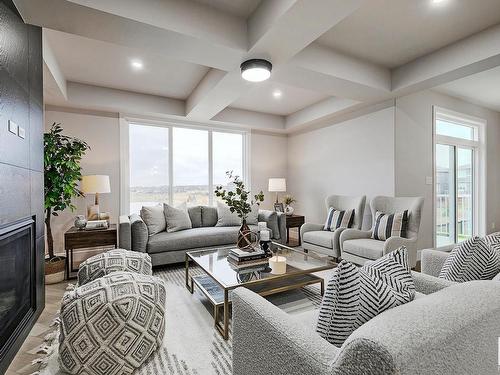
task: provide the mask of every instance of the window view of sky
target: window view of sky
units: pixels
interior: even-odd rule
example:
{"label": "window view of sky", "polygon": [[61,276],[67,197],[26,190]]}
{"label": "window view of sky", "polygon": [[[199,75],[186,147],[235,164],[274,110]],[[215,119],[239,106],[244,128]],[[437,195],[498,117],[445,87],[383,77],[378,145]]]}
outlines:
{"label": "window view of sky", "polygon": [[474,130],[472,127],[458,124],[437,119],[436,122],[436,134],[452,137],[469,140],[474,140]]}

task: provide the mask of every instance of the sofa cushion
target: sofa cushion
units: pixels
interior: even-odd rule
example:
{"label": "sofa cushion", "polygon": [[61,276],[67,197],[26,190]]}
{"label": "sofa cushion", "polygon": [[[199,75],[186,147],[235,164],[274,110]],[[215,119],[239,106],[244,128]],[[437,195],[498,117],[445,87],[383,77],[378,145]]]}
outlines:
{"label": "sofa cushion", "polygon": [[218,220],[216,224],[217,227],[240,226],[242,221],[238,216],[236,212],[231,212],[231,208],[226,204],[218,201],[217,204],[217,212]]}
{"label": "sofa cushion", "polygon": [[303,236],[302,241],[327,248],[333,249],[333,242],[334,232],[328,231],[312,231],[306,232]]}
{"label": "sofa cushion", "polygon": [[193,228],[201,227],[202,225],[202,206],[196,206],[192,207],[188,207],[188,213],[191,221],[192,227]]}
{"label": "sofa cushion", "polygon": [[352,263],[343,260],[334,271],[332,277],[328,282],[320,309],[316,331],[324,338],[334,345],[340,347],[353,331],[371,319],[384,311],[411,301],[415,298],[415,287],[408,263],[406,248],[402,247],[371,263],[360,268]]}
{"label": "sofa cushion", "polygon": [[167,232],[175,232],[183,230],[192,228],[191,220],[187,211],[186,203],[185,203],[177,208],[175,208],[167,204],[164,204],[164,213],[166,221],[166,226]]}
{"label": "sofa cushion", "polygon": [[344,252],[358,256],[367,259],[371,259],[375,260],[383,256],[384,242],[385,241],[381,241],[372,239],[355,239],[351,240],[343,241],[342,248],[342,252]]}
{"label": "sofa cushion", "polygon": [[158,205],[154,206],[144,206],[141,208],[140,215],[146,225],[148,229],[148,233],[150,236],[166,230],[166,221],[165,219],[163,205]]}
{"label": "sofa cushion", "polygon": [[337,210],[330,206],[327,216],[324,227],[324,231],[334,231],[339,228],[348,228],[352,227],[355,215],[353,209],[345,210]]}
{"label": "sofa cushion", "polygon": [[500,255],[494,247],[486,243],[485,239],[475,236],[457,245],[446,259],[440,272],[439,277],[448,280],[458,282],[463,282],[475,280],[490,280],[500,272]]}
{"label": "sofa cushion", "polygon": [[130,215],[131,237],[131,242],[132,250],[144,252],[146,248],[148,241],[148,231],[147,227],[145,223],[140,216],[135,214]]}
{"label": "sofa cushion", "polygon": [[207,206],[203,206],[202,209],[202,226],[205,227],[214,227],[217,223],[218,218],[217,213],[217,208],[215,207]]}
{"label": "sofa cushion", "polygon": [[[205,247],[231,245],[236,244],[239,227],[200,227],[172,233],[162,232],[150,238],[147,248],[147,253],[158,253],[171,251],[186,250]],[[256,227],[250,225],[251,231],[257,231]]]}
{"label": "sofa cushion", "polygon": [[267,228],[271,230],[271,235],[273,239],[278,240],[280,239],[280,233],[278,221],[278,215],[275,211],[267,210],[259,210],[258,217],[258,221],[265,221],[267,224]]}
{"label": "sofa cushion", "polygon": [[393,236],[406,238],[407,234],[409,219],[408,220],[409,215],[408,210],[399,213],[395,213],[389,214],[377,211],[376,213],[375,220],[374,228],[372,232],[372,238],[376,240],[380,240],[384,241]]}

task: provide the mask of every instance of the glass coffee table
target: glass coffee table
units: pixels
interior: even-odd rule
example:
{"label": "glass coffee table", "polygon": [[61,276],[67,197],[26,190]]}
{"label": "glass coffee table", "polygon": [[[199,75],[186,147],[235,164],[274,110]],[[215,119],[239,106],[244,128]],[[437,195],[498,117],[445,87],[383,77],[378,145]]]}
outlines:
{"label": "glass coffee table", "polygon": [[[324,292],[324,279],[312,273],[334,268],[337,264],[326,256],[321,256],[315,253],[292,248],[279,243],[271,242],[271,248],[274,253],[277,249],[280,256],[286,257],[286,273],[278,275],[272,274],[268,264],[258,265],[239,269],[228,262],[227,257],[231,247],[187,252],[186,256],[185,275],[186,287],[193,294],[195,284],[209,300],[213,306],[215,326],[226,341],[228,337],[229,307],[231,300],[231,290],[241,286],[245,287],[263,296],[274,294],[318,283],[320,284],[321,296]],[[190,275],[189,270],[190,260],[199,266],[203,272],[199,275]]]}

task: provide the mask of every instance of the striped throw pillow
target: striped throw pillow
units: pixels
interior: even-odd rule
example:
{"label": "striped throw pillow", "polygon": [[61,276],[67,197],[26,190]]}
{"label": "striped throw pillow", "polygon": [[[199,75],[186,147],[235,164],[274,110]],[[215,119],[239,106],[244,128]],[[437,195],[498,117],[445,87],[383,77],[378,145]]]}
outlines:
{"label": "striped throw pillow", "polygon": [[354,209],[344,210],[337,210],[332,207],[330,207],[328,212],[326,221],[324,227],[324,231],[334,231],[339,228],[349,228],[353,225],[354,219]]}
{"label": "striped throw pillow", "polygon": [[404,246],[375,261],[360,268],[353,264],[344,260],[339,263],[327,285],[320,309],[316,330],[321,336],[334,345],[340,347],[353,331],[377,315],[388,309],[404,304],[413,300],[415,296],[415,288],[407,258],[407,251]]}
{"label": "striped throw pillow", "polygon": [[458,282],[463,282],[475,280],[490,280],[500,272],[500,255],[495,246],[487,243],[485,239],[475,236],[457,245],[451,252],[443,264],[439,277],[448,280]]}
{"label": "striped throw pillow", "polygon": [[390,214],[384,213],[378,211],[376,212],[374,230],[373,228],[372,237],[373,239],[385,241],[391,236],[402,237],[407,238],[408,218],[408,211],[406,210],[401,213],[394,213]]}

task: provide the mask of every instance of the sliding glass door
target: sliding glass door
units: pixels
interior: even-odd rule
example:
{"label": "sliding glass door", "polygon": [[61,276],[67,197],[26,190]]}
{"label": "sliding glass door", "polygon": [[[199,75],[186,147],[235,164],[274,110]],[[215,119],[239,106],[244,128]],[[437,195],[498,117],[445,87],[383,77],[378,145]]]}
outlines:
{"label": "sliding glass door", "polygon": [[478,163],[477,153],[479,148],[478,135],[478,127],[458,117],[444,113],[436,112],[435,157],[435,245],[439,247],[452,244],[466,240],[478,232],[476,218],[478,188],[476,171]]}

